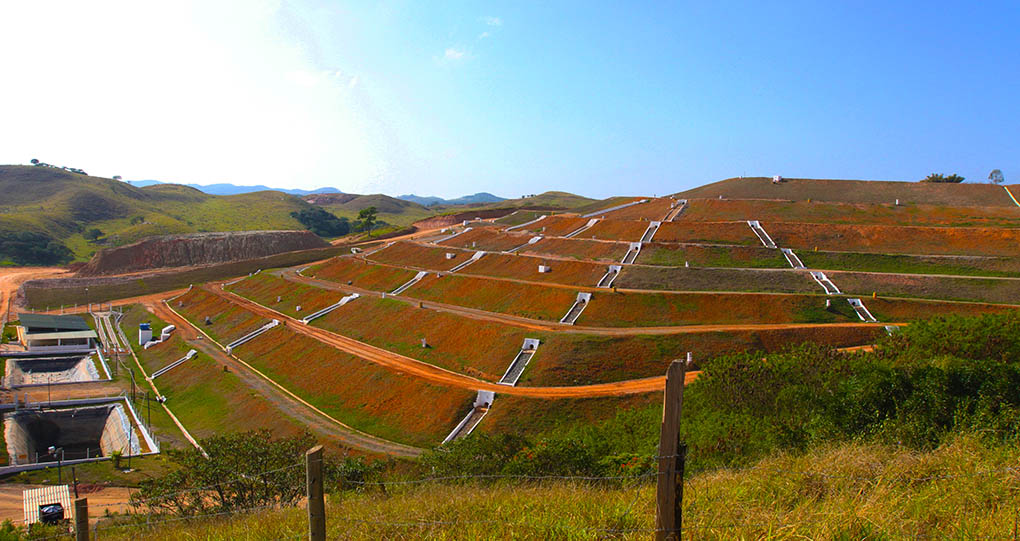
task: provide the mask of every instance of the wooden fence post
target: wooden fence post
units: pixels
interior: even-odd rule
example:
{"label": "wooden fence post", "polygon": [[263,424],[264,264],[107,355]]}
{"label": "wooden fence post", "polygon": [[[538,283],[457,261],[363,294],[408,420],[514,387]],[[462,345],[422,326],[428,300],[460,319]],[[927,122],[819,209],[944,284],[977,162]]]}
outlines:
{"label": "wooden fence post", "polygon": [[76,541],[89,541],[88,518],[88,509],[87,498],[76,499],[74,504],[75,538]]}
{"label": "wooden fence post", "polygon": [[309,541],[326,541],[326,527],[323,482],[323,447],[319,445],[307,451],[306,456],[307,510],[308,514],[309,536]]}
{"label": "wooden fence post", "polygon": [[686,361],[674,360],[667,370],[659,448],[657,489],[656,496],[656,540],[680,540],[682,531],[682,505],[683,473],[686,447],[679,442],[679,432],[686,367]]}

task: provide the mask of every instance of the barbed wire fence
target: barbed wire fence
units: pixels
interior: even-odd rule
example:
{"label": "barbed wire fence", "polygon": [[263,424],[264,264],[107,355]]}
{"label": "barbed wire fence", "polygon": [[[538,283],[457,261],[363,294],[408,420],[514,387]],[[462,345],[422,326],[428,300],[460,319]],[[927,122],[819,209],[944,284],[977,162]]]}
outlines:
{"label": "barbed wire fence", "polygon": [[[445,520],[428,517],[428,512],[404,510],[400,517],[389,514],[367,517],[344,505],[334,506],[327,515],[325,506],[322,446],[310,449],[302,460],[252,474],[243,474],[209,485],[184,489],[148,498],[133,497],[130,502],[135,511],[124,515],[113,513],[89,527],[86,507],[84,521],[75,516],[76,529],[55,536],[32,539],[89,541],[125,532],[144,538],[173,537],[173,528],[201,521],[236,520],[246,539],[265,539],[326,541],[328,521],[333,524],[330,540],[361,533],[356,529],[399,529],[411,537],[438,528],[485,528],[491,531],[529,530],[540,538],[556,527],[538,520],[456,518]],[[801,518],[763,517],[740,499],[719,499],[700,494],[697,483],[686,483],[688,516],[683,523],[684,495],[684,464],[690,458],[679,436],[684,370],[683,361],[675,361],[668,371],[660,446],[655,454],[633,456],[641,464],[653,464],[622,475],[518,474],[485,474],[439,475],[383,480],[342,478],[339,489],[364,491],[374,487],[385,499],[393,489],[419,489],[464,483],[510,482],[514,487],[553,482],[611,486],[624,495],[622,506],[609,522],[585,524],[579,517],[561,516],[562,529],[599,539],[628,538],[682,539],[685,530],[691,539],[707,536],[720,538],[781,532],[831,525],[833,517],[819,512]],[[1020,465],[914,476],[884,472],[862,475],[760,465],[750,467],[701,470],[701,475],[758,472],[767,480],[825,479],[837,483],[903,484],[956,483],[979,477],[995,477],[1020,488]],[[221,493],[260,482],[280,489],[304,486],[304,496],[248,505],[227,505]],[[308,510],[307,525],[282,520],[272,531],[260,530],[249,518],[263,512],[302,509]],[[1018,539],[1018,523],[1015,517],[1011,528],[1000,535],[975,535],[959,523],[944,525],[955,530],[948,536],[964,539]],[[199,512],[188,513],[166,505],[183,497],[195,499],[203,503]],[[655,522],[648,525],[647,506],[639,518],[634,514],[654,486]],[[124,503],[93,504],[92,509],[123,509]],[[913,539],[931,538],[918,530]],[[662,494],[673,496],[664,500]]]}

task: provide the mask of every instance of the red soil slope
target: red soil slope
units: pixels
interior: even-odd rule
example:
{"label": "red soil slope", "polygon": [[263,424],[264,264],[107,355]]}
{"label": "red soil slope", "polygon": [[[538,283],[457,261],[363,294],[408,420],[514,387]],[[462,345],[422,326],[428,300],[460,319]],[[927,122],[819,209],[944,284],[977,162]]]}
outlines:
{"label": "red soil slope", "polygon": [[640,240],[643,234],[649,225],[648,221],[619,220],[610,217],[609,219],[599,221],[591,228],[580,234],[578,238],[609,240],[613,240],[625,242],[636,242]]}
{"label": "red soil slope", "polygon": [[[288,281],[269,273],[261,273],[226,288],[228,290],[294,317],[301,318],[338,302],[343,296],[342,294]],[[301,306],[301,311],[297,312],[297,306]],[[281,298],[281,302],[277,302],[277,297]]]}
{"label": "red soil slope", "polygon": [[528,233],[520,233],[497,231],[490,227],[468,231],[441,243],[443,245],[468,249],[492,251],[506,251],[521,246],[534,236]]}
{"label": "red soil slope", "polygon": [[[524,280],[590,287],[594,287],[607,270],[607,265],[594,263],[545,259],[538,257],[515,255],[489,254],[463,269],[458,273],[519,279]],[[552,272],[538,273],[538,265],[548,265]]]}
{"label": "red soil slope", "polygon": [[1020,256],[1020,229],[950,227],[946,228],[869,225],[774,223],[763,222],[763,226],[779,246],[792,248],[884,253],[901,254],[986,255],[993,256]]}
{"label": "red soil slope", "polygon": [[352,282],[352,285],[366,289],[381,291],[390,291],[405,283],[416,275],[416,272],[377,264],[349,257],[339,257],[308,269],[304,273],[305,275],[340,283]]}
{"label": "red soil slope", "polygon": [[404,295],[420,299],[452,304],[493,312],[509,314],[539,320],[558,321],[572,305],[576,298],[576,293],[569,289],[546,287],[453,274],[441,277],[430,275],[406,291]]}
{"label": "red soil slope", "polygon": [[521,249],[520,253],[540,256],[544,254],[561,257],[567,257],[580,260],[601,261],[608,263],[618,263],[628,251],[629,244],[618,242],[597,241],[574,238],[556,238],[546,237],[534,244]]}
{"label": "red soil slope", "polygon": [[638,220],[655,221],[662,220],[676,201],[671,198],[651,198],[648,202],[634,205],[604,214],[605,218],[613,220]]}
{"label": "red soil slope", "polygon": [[669,222],[663,223],[653,238],[654,241],[661,242],[699,243],[718,244],[759,245],[762,244],[745,221],[741,222],[707,222],[703,223]]}
{"label": "red soil slope", "polygon": [[640,264],[674,266],[684,266],[685,262],[696,267],[730,267],[753,268],[786,268],[790,266],[780,251],[759,246],[725,246],[690,244],[671,244],[654,242],[643,245],[636,262]]}
{"label": "red soil slope", "polygon": [[[457,249],[444,249],[406,241],[396,243],[386,248],[370,254],[365,258],[389,264],[415,267],[424,270],[438,270],[443,271],[451,269],[471,257],[473,252],[464,251]],[[453,259],[445,259],[448,252],[456,255]]]}
{"label": "red soil slope", "polygon": [[[220,297],[198,287],[194,287],[191,291],[171,302],[171,306],[196,326],[200,328],[224,345],[244,336],[269,322],[267,318],[262,318],[226,301]],[[211,325],[205,325],[205,317],[211,318]]]}
{"label": "red soil slope", "polygon": [[546,236],[562,236],[570,233],[585,225],[590,220],[577,217],[559,216],[549,216],[542,220],[521,229],[528,231],[540,233]]}
{"label": "red soil slope", "polygon": [[276,328],[241,346],[236,354],[309,402],[354,428],[391,440],[414,445],[425,446],[439,443],[469,409],[475,393],[469,391],[432,385],[414,377],[389,371],[374,364],[283,328]]}

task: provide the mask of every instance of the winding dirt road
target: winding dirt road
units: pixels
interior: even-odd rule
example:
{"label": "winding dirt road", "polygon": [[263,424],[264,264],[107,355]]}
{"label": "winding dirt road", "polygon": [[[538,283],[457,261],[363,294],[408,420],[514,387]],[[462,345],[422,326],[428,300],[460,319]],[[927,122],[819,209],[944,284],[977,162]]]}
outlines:
{"label": "winding dirt road", "polygon": [[[335,348],[392,370],[414,376],[435,384],[471,390],[488,390],[507,395],[552,399],[559,398],[589,398],[626,395],[660,391],[664,389],[665,376],[660,376],[619,382],[563,387],[514,387],[492,383],[454,372],[309,325],[287,315],[211,285],[206,285],[205,290],[245,309],[269,319],[277,319],[292,331],[310,337]],[[690,372],[687,381],[693,381],[697,376],[697,372]]]}
{"label": "winding dirt road", "polygon": [[15,309],[14,298],[17,290],[23,282],[33,279],[51,277],[68,272],[64,269],[41,267],[17,267],[15,268],[0,268],[0,324],[8,322],[8,313],[13,313]]}
{"label": "winding dirt road", "polygon": [[394,456],[412,457],[420,454],[422,450],[414,447],[393,442],[361,432],[329,416],[324,415],[279,389],[276,383],[266,379],[262,375],[254,373],[249,367],[223,352],[217,345],[205,338],[197,328],[159,301],[148,301],[143,303],[147,310],[164,321],[175,325],[183,338],[194,348],[206,354],[218,362],[228,366],[242,381],[246,386],[256,392],[284,414],[313,431],[330,438],[344,445],[382,454]]}

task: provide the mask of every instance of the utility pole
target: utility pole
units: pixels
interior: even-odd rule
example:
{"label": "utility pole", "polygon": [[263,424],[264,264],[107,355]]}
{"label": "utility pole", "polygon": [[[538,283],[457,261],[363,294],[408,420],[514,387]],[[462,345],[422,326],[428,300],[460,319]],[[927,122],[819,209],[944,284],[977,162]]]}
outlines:
{"label": "utility pole", "polygon": [[660,434],[656,499],[656,541],[680,541],[682,534],[682,508],[684,467],[686,456],[686,445],[681,443],[679,432],[686,367],[686,361],[674,359],[667,370],[663,409],[663,416]]}

